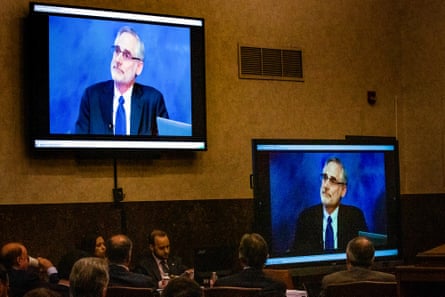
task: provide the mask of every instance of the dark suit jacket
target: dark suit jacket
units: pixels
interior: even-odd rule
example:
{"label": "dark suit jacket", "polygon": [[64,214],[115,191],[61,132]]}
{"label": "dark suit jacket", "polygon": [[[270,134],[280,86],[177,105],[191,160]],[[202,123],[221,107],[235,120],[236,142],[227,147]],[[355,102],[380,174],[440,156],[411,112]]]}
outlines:
{"label": "dark suit jacket", "polygon": [[120,286],[139,287],[156,289],[157,287],[153,279],[146,275],[141,274],[128,271],[124,267],[114,264],[109,264],[109,274],[110,278],[109,285],[112,286]]}
{"label": "dark suit jacket", "polygon": [[245,269],[235,274],[220,278],[218,278],[214,286],[230,286],[252,288],[262,288],[265,295],[272,296],[286,296],[286,284],[283,282],[275,280],[265,275],[263,271],[259,269]]}
{"label": "dark suit jacket", "polygon": [[373,281],[392,282],[396,282],[396,277],[392,274],[376,271],[371,270],[366,268],[358,267],[353,267],[349,270],[339,271],[327,275],[323,277],[322,282],[322,290],[319,296],[324,296],[325,294],[326,287],[332,284],[345,283],[360,281]]}
{"label": "dark suit jacket", "polygon": [[[137,265],[135,266],[134,271],[135,272],[147,275],[150,277],[158,284],[162,279],[157,263],[151,252],[147,252],[139,261]],[[167,262],[169,269],[170,275],[181,275],[188,268],[183,265],[180,258],[171,256],[169,257]]]}
{"label": "dark suit jacket", "polygon": [[[307,254],[315,252],[322,252],[324,248],[323,245],[323,206],[320,204],[304,210],[300,215],[297,220],[294,245],[294,251],[298,254]],[[357,236],[359,231],[368,231],[364,216],[361,210],[355,207],[346,205],[340,205],[338,215],[338,236],[337,240],[338,244],[338,249],[344,251],[348,242],[353,238]]]}
{"label": "dark suit jacket", "polygon": [[[86,89],[81,99],[78,117],[75,128],[76,134],[112,135],[114,130],[113,127],[113,109],[114,81],[110,80],[105,82],[101,82],[91,86]],[[152,87],[135,83],[133,89],[131,105],[130,135],[158,135],[156,119],[157,116],[168,118],[168,113],[165,104],[163,96],[159,91]]]}
{"label": "dark suit jacket", "polygon": [[32,267],[30,267],[26,270],[20,270],[12,269],[8,270],[9,281],[10,293],[10,297],[21,297],[27,292],[33,289],[43,287],[48,288],[52,288],[51,285],[56,285],[59,280],[58,274],[57,273],[49,275],[49,283],[41,279],[38,271]]}

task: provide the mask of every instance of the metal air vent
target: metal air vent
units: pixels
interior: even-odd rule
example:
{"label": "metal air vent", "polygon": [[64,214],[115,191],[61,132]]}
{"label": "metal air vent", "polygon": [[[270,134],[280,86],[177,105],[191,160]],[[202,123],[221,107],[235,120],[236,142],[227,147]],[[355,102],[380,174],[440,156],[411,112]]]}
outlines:
{"label": "metal air vent", "polygon": [[249,79],[281,80],[292,81],[303,81],[302,56],[302,51],[293,49],[276,49],[245,46],[239,45],[239,74],[240,78]]}

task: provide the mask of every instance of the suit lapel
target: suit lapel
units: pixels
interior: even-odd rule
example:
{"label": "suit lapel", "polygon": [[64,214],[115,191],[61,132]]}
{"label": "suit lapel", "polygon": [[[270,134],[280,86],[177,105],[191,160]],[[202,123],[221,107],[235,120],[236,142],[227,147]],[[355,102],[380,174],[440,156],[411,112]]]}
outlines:
{"label": "suit lapel", "polygon": [[110,80],[104,87],[102,92],[100,95],[100,108],[102,115],[103,120],[104,118],[104,123],[108,123],[112,124],[113,122],[112,116],[113,114],[113,100],[114,94],[113,81]]}
{"label": "suit lapel", "polygon": [[133,135],[137,135],[139,134],[138,127],[140,126],[140,122],[142,118],[142,106],[140,98],[142,93],[140,89],[138,84],[134,84],[131,100],[131,109],[130,130],[130,134]]}
{"label": "suit lapel", "polygon": [[342,209],[341,204],[338,209],[338,213],[337,234],[337,245],[339,249],[343,248],[343,244],[345,235],[344,233],[345,231],[343,230],[344,222],[349,220],[345,219],[345,215],[346,214],[342,213]]}
{"label": "suit lapel", "polygon": [[324,249],[323,232],[323,221],[324,217],[323,206],[321,205],[317,212],[317,216],[314,222],[314,230],[318,230],[316,234],[320,234],[318,236],[319,249],[320,247],[322,251]]}

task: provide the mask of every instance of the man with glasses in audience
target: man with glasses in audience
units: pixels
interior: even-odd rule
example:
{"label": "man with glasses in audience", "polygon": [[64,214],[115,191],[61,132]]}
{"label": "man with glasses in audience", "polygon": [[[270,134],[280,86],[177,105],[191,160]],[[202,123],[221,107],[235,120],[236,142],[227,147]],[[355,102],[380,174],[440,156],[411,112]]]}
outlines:
{"label": "man with glasses in audience", "polygon": [[341,203],[342,198],[346,195],[348,179],[346,170],[340,159],[336,158],[330,158],[325,162],[321,176],[321,182],[320,191],[321,203],[304,210],[300,215],[297,220],[294,245],[294,252],[301,254],[317,252],[332,252],[336,250],[340,250],[344,251],[348,242],[359,234],[359,231],[368,231],[367,225],[362,211],[356,207],[342,204]]}
{"label": "man with glasses in audience", "polygon": [[87,88],[82,96],[78,116],[75,127],[76,134],[123,135],[158,135],[156,117],[169,118],[163,96],[160,91],[150,86],[145,86],[135,82],[137,77],[141,74],[144,64],[144,44],[134,30],[129,27],[122,27],[117,34],[113,46],[113,54],[110,67],[112,80],[97,83]]}

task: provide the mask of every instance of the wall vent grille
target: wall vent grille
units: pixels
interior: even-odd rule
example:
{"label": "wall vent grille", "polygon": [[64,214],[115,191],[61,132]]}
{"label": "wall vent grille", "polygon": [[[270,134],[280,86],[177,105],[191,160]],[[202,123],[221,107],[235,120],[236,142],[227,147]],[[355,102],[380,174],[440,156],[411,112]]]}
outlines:
{"label": "wall vent grille", "polygon": [[303,82],[302,56],[302,51],[293,49],[281,49],[263,48],[248,46],[239,45],[239,74],[240,78],[247,79],[284,80],[289,81],[296,81]]}

